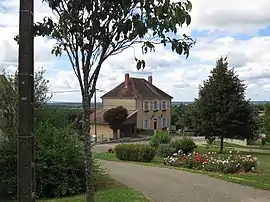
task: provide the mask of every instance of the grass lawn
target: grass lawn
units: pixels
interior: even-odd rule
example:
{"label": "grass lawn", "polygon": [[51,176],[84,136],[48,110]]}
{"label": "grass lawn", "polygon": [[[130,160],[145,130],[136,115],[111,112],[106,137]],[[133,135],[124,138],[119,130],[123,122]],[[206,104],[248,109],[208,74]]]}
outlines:
{"label": "grass lawn", "polygon": [[[260,142],[261,141],[257,142],[256,142],[252,145],[250,145],[244,146],[231,143],[224,142],[224,147],[227,148],[225,147],[229,148],[228,147],[235,149],[240,148],[253,149],[266,150],[270,150],[270,144],[267,142],[265,146],[262,146]],[[212,146],[215,147],[219,147],[220,145],[220,141],[214,141]]]}
{"label": "grass lawn", "polygon": [[[155,157],[155,159],[150,163],[141,163],[137,162],[136,163],[149,166],[154,166],[167,167],[173,169],[177,169],[185,171],[197,173],[201,174],[205,174],[209,176],[214,177],[228,181],[237,183],[257,188],[263,189],[270,190],[270,154],[262,153],[258,153],[252,152],[254,153],[246,152],[240,152],[240,154],[245,155],[251,154],[257,157],[258,157],[259,163],[258,168],[258,172],[256,173],[249,173],[241,174],[243,173],[231,174],[227,174],[208,172],[189,169],[179,168],[174,167],[166,166],[163,165],[163,158],[161,157]],[[116,154],[104,153],[99,153],[95,154],[96,158],[113,161],[122,161],[118,159],[117,159],[115,155]],[[206,147],[200,146],[195,150],[203,153],[211,151],[219,152],[219,148],[217,147],[213,147],[209,149],[206,149]],[[225,148],[224,153],[228,152],[230,150]],[[135,163],[136,162],[131,162],[131,163]]]}
{"label": "grass lawn", "polygon": [[[122,184],[118,182],[117,182],[110,178],[106,178],[106,181],[103,183],[107,185],[106,186],[98,191],[95,196],[95,201],[98,202],[125,202],[129,201],[138,202],[150,202],[151,200],[146,198],[141,194],[133,189],[129,188]],[[80,196],[75,196],[71,197],[54,199],[42,200],[38,200],[38,202],[85,202],[85,196],[83,195],[78,195]]]}

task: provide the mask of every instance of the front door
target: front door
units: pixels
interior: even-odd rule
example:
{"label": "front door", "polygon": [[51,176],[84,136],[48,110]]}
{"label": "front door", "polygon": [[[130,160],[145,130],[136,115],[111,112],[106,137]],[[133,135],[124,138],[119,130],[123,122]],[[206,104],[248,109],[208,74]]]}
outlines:
{"label": "front door", "polygon": [[157,121],[156,117],[153,121],[153,124],[154,130],[157,130]]}

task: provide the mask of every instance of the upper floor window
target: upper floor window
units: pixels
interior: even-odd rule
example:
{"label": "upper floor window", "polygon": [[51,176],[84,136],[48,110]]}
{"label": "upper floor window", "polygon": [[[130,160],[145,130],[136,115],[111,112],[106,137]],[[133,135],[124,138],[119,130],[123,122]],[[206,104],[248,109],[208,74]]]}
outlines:
{"label": "upper floor window", "polygon": [[161,109],[164,110],[168,109],[167,108],[167,101],[166,100],[162,100],[162,105]]}
{"label": "upper floor window", "polygon": [[156,101],[153,101],[153,108],[152,106],[153,110],[158,110],[159,106],[158,105],[158,101],[154,100]]}
{"label": "upper floor window", "polygon": [[143,107],[144,111],[148,111],[149,109],[149,101],[144,101]]}

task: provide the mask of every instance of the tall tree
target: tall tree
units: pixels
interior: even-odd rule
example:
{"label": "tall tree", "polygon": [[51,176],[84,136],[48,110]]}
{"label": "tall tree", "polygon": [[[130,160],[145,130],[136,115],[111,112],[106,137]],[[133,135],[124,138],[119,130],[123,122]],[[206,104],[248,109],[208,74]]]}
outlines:
{"label": "tall tree", "polygon": [[[5,135],[9,136],[13,134],[17,134],[17,121],[18,87],[18,75],[16,71],[13,75],[5,72],[1,77],[0,82],[0,129],[3,133]],[[51,99],[52,95],[49,91],[50,86],[48,81],[45,77],[45,70],[41,69],[41,70],[35,72],[34,79],[34,103],[35,109],[39,109]]]}
{"label": "tall tree", "polygon": [[121,128],[122,124],[126,119],[128,115],[128,113],[127,109],[122,106],[117,106],[119,107],[109,109],[109,110],[104,113],[104,117],[103,117],[106,122],[108,122],[110,127],[113,131],[113,138],[116,139],[117,139],[117,130]]}
{"label": "tall tree", "polygon": [[[115,0],[94,0],[90,1],[76,0],[44,0],[53,12],[56,18],[45,17],[43,21],[35,24],[35,34],[41,36],[46,36],[57,41],[52,51],[55,55],[61,55],[62,51],[66,53],[80,85],[82,99],[83,113],[83,120],[84,148],[86,167],[86,198],[88,202],[94,201],[92,169],[92,158],[91,145],[89,133],[90,123],[89,117],[90,111],[90,101],[96,89],[96,83],[103,63],[111,56],[116,55],[129,48],[137,44],[141,44],[142,52],[145,54],[150,51],[155,51],[155,45],[162,44],[165,46],[169,45],[173,51],[180,55],[184,54],[188,58],[190,47],[195,43],[192,39],[186,35],[180,36],[176,34],[178,29],[185,24],[190,25],[191,19],[189,13],[193,5],[187,0],[183,0],[179,2],[172,2],[169,0],[129,0],[125,1]],[[145,67],[145,61],[141,59],[135,58],[138,70]],[[175,34],[172,38],[171,32]]]}
{"label": "tall tree", "polygon": [[266,136],[266,138],[269,142],[270,138],[270,104],[266,103],[264,106],[264,112],[262,120],[263,131],[262,131]]}
{"label": "tall tree", "polygon": [[199,87],[199,96],[197,102],[197,112],[199,115],[199,122],[200,132],[207,137],[208,136],[218,136],[221,140],[220,152],[223,153],[223,144],[224,138],[249,138],[253,135],[254,131],[253,109],[249,102],[245,100],[245,91],[246,87],[234,72],[234,69],[229,69],[227,59],[221,57],[216,63],[216,67],[212,70],[208,79],[204,81],[202,86]]}

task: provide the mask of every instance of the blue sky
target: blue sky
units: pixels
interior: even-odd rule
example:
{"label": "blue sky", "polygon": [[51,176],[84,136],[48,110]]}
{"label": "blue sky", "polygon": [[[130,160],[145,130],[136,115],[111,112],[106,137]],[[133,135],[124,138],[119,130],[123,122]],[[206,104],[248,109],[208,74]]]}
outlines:
{"label": "blue sky", "polygon": [[[209,74],[209,72],[214,66],[217,59],[221,56],[228,56],[228,60],[231,67],[234,67],[237,73],[247,86],[247,98],[254,100],[270,100],[270,17],[269,13],[270,7],[270,0],[257,0],[255,5],[252,0],[229,0],[225,1],[219,0],[190,0],[193,4],[192,17],[192,22],[189,27],[179,28],[178,34],[186,33],[196,39],[197,43],[191,50],[190,57],[186,59],[171,52],[169,48],[165,48],[162,46],[156,47],[156,52],[148,54],[144,57],[147,64],[145,70],[138,72],[134,61],[134,55],[133,50],[127,50],[117,56],[112,57],[107,60],[102,68],[97,87],[103,91],[98,97],[123,81],[125,73],[130,73],[131,76],[147,78],[148,75],[152,75],[154,84],[173,96],[175,101],[192,101],[197,95],[198,87]],[[67,57],[55,58],[50,52],[54,42],[46,40],[42,38],[35,38],[35,68],[44,67],[51,86],[51,92],[55,92],[52,101],[81,101],[80,95],[78,83]],[[18,47],[12,38],[18,33],[18,0],[0,0],[0,49],[4,52],[0,56],[0,68],[12,73],[16,70],[17,64]],[[45,16],[52,15],[46,4],[42,4],[41,1],[35,1],[35,20],[39,21]],[[135,54],[141,57],[140,50],[136,49]]]}

